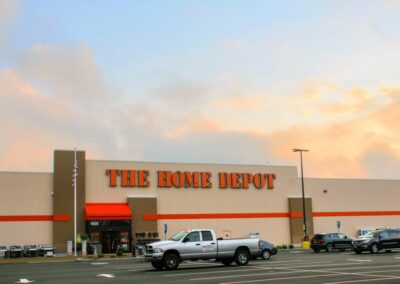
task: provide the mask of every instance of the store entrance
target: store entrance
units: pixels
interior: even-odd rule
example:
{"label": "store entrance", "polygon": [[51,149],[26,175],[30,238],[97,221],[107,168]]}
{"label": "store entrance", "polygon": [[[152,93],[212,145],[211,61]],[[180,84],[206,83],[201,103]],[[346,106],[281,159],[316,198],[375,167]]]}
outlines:
{"label": "store entrance", "polygon": [[86,222],[86,229],[91,245],[101,245],[101,252],[107,254],[116,253],[119,246],[125,252],[131,251],[132,247],[131,232],[131,220],[92,220]]}
{"label": "store entrance", "polygon": [[101,239],[102,249],[103,253],[110,254],[110,253],[114,253],[118,250],[117,249],[121,242],[120,233],[121,232],[109,231],[103,231],[101,235],[102,235],[102,241]]}

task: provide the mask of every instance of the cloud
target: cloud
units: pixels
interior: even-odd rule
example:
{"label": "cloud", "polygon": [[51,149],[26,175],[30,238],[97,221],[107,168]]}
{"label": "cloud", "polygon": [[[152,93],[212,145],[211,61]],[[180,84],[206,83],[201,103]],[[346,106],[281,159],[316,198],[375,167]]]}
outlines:
{"label": "cloud", "polygon": [[17,16],[20,9],[20,1],[14,0],[0,0],[0,61],[3,57],[8,59],[12,53],[11,41],[10,39],[13,34],[10,28],[13,23],[13,21]]}
{"label": "cloud", "polygon": [[91,50],[84,46],[69,48],[61,46],[51,46],[43,44],[36,44],[33,48],[21,55],[18,60],[16,70],[31,82],[41,89],[43,94],[49,97],[57,97],[76,102],[90,103],[94,104],[99,100],[108,100],[112,98],[112,90],[104,83]]}
{"label": "cloud", "polygon": [[260,104],[260,100],[255,97],[245,96],[231,96],[233,97],[228,97],[216,100],[215,103],[218,107],[222,107],[227,108],[231,107],[232,108],[246,109],[253,110],[259,110],[263,108],[262,104]]}
{"label": "cloud", "polygon": [[326,80],[312,79],[305,82],[291,95],[282,95],[265,89],[253,90],[239,82],[223,85],[219,82],[194,82],[178,79],[152,90],[145,96],[136,99],[122,96],[113,88],[109,86],[98,67],[93,53],[86,47],[63,47],[38,44],[21,56],[15,69],[0,69],[0,128],[7,134],[0,142],[2,159],[0,163],[0,170],[51,171],[53,149],[85,149],[90,159],[249,164],[267,164],[298,165],[298,156],[290,150],[300,146],[311,150],[304,157],[305,177],[371,177],[400,178],[400,174],[393,169],[398,166],[400,158],[400,134],[398,127],[400,103],[400,88],[396,86],[379,86],[375,89],[357,86],[343,87]]}
{"label": "cloud", "polygon": [[389,179],[398,178],[399,176],[398,170],[400,166],[400,156],[399,149],[393,149],[393,147],[387,143],[381,142],[376,143],[371,143],[360,155],[359,161],[365,170],[365,175],[371,177],[375,176],[379,176],[379,178]]}
{"label": "cloud", "polygon": [[0,0],[0,25],[5,23],[14,17],[17,13],[20,7],[20,1],[14,0]]}
{"label": "cloud", "polygon": [[306,175],[316,177],[332,177],[389,178],[400,178],[400,174],[392,167],[398,164],[400,159],[400,130],[397,125],[400,118],[400,99],[398,95],[392,101],[386,101],[378,108],[373,111],[365,113],[363,117],[352,117],[343,121],[333,122],[316,127],[306,126],[295,126],[289,129],[269,134],[266,138],[272,146],[272,152],[283,161],[287,159],[296,162],[291,156],[290,149],[300,146],[310,150],[305,159],[307,166]]}
{"label": "cloud", "polygon": [[233,38],[229,39],[225,39],[222,44],[224,50],[229,51],[240,54],[249,54],[255,51],[256,50],[256,46],[255,44],[251,44],[242,39],[238,38]]}

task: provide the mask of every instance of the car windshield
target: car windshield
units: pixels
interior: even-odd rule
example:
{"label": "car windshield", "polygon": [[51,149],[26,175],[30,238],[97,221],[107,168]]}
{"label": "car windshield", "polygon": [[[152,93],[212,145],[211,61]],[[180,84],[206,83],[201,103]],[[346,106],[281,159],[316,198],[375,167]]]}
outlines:
{"label": "car windshield", "polygon": [[379,237],[380,231],[371,231],[361,236],[363,238],[374,238]]}
{"label": "car windshield", "polygon": [[188,232],[186,231],[182,231],[178,233],[171,237],[169,240],[178,241],[179,241],[185,236],[186,236]]}

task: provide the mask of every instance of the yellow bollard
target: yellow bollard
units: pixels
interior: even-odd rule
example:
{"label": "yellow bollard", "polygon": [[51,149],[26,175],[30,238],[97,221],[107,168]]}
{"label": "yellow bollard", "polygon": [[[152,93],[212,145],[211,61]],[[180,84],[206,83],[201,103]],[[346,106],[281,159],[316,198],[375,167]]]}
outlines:
{"label": "yellow bollard", "polygon": [[308,241],[303,241],[302,244],[302,248],[305,249],[309,249],[310,247],[310,242]]}

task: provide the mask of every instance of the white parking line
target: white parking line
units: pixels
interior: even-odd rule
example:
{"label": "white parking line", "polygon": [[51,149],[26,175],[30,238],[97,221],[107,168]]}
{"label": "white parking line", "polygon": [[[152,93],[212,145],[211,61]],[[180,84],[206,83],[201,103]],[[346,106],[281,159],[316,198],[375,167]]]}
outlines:
{"label": "white parking line", "polygon": [[107,265],[110,263],[104,262],[93,262],[95,263],[91,263],[91,265]]}
{"label": "white parking line", "polygon": [[210,277],[198,278],[188,279],[191,281],[198,281],[223,279],[234,278],[241,277],[245,277],[264,276],[269,275],[288,274],[303,272],[301,270],[297,270],[295,271],[288,271],[276,272],[274,271],[266,273],[245,274],[237,275],[222,276]]}
{"label": "white parking line", "polygon": [[367,282],[376,281],[383,281],[397,279],[400,277],[385,277],[387,278],[376,279],[372,279],[356,280],[347,281],[333,282],[326,282],[322,284],[336,284],[353,283]]}
{"label": "white parking line", "polygon": [[111,268],[119,270],[121,269],[138,268],[149,268],[152,266],[146,265],[122,265],[124,266],[120,265],[122,266],[108,266],[108,268]]}
{"label": "white parking line", "polygon": [[330,274],[312,275],[302,276],[294,277],[290,277],[274,278],[268,279],[250,280],[246,281],[228,282],[222,282],[218,284],[232,284],[247,283],[264,282],[282,280],[303,279],[310,278],[323,277],[334,276],[338,274],[334,274],[330,273]]}
{"label": "white parking line", "polygon": [[[312,275],[301,276],[293,277],[273,278],[267,279],[262,279],[243,281],[230,282],[220,283],[221,284],[231,284],[246,283],[265,282],[279,280],[300,279],[307,278],[311,278],[331,276],[338,276],[347,275],[352,276],[373,277],[377,277],[373,279],[354,280],[334,282],[328,282],[323,284],[332,284],[353,283],[362,282],[379,281],[383,281],[396,279],[400,279],[400,276],[386,275],[388,276],[373,274],[370,273],[376,273],[393,271],[398,272],[398,270],[378,271],[361,272],[361,273],[354,272],[350,273],[342,272],[337,272],[322,270],[294,270],[290,272],[275,273],[275,274],[290,273],[303,273],[307,272],[318,273],[327,273],[331,272],[330,274]],[[229,278],[228,276],[224,278]],[[194,280],[193,278],[189,280]],[[256,276],[258,275],[253,275]],[[211,279],[206,279],[209,280]]]}
{"label": "white parking line", "polygon": [[[237,266],[239,267],[232,267],[232,269],[218,270],[214,271],[200,272],[179,273],[175,274],[165,274],[162,276],[167,277],[171,277],[184,276],[191,275],[214,274],[218,274],[226,272],[228,273],[231,272],[243,272],[243,270],[248,271],[259,271],[259,268],[246,268],[242,266]],[[236,269],[239,268],[239,270]]]}
{"label": "white parking line", "polygon": [[[319,272],[323,273],[340,274],[349,274],[345,272],[341,273],[332,271],[306,270],[292,269],[295,268],[306,267],[304,266],[294,266],[292,267],[284,267],[268,268],[266,269],[273,270],[291,270],[293,271],[271,272],[264,273],[244,274],[234,275],[220,276],[201,278],[194,278],[189,280],[194,281],[199,281],[208,280],[219,279],[236,278],[249,277],[260,276],[280,274],[300,273],[305,272]],[[349,264],[336,264],[336,266],[345,265],[347,266]],[[317,267],[325,266],[327,265],[317,265]],[[247,272],[251,269],[247,269],[243,272]],[[330,267],[333,264],[329,264]],[[308,267],[312,267],[310,266],[305,266]]]}
{"label": "white parking line", "polygon": [[347,259],[347,261],[351,261],[366,262],[370,262],[373,260],[367,259]]}
{"label": "white parking line", "polygon": [[[336,270],[344,270],[361,269],[368,269],[380,267],[380,266],[373,265],[375,266],[370,265],[368,266],[358,266],[342,268],[337,268],[339,269],[334,268],[330,269],[331,268],[323,269],[327,271]],[[400,265],[400,264],[396,264],[398,265],[387,265],[381,266],[385,268],[394,267],[399,267]]]}
{"label": "white parking line", "polygon": [[322,263],[328,263],[326,264],[308,265],[295,266],[277,267],[277,269],[285,269],[302,268],[321,267],[330,266],[342,266],[357,265],[361,265],[361,263],[340,263],[336,264],[331,262],[319,262]]}
{"label": "white parking line", "polygon": [[[269,261],[255,262],[251,262],[252,267],[253,266],[260,265],[271,265],[275,264],[290,263],[301,262],[305,261],[303,259],[299,259],[299,260],[281,261]],[[259,264],[260,263],[262,264]]]}

